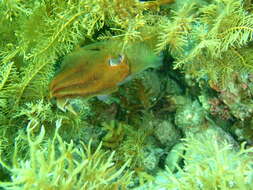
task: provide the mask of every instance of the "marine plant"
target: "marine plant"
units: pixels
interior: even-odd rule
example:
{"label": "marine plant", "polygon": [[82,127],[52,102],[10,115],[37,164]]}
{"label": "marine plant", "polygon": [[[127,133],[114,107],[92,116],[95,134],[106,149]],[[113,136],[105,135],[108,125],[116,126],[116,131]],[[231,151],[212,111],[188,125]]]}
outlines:
{"label": "marine plant", "polygon": [[211,140],[206,140],[208,135],[210,139],[210,135],[203,134],[196,137],[190,136],[185,139],[185,148],[186,154],[182,155],[184,160],[184,165],[183,169],[177,166],[178,172],[177,174],[173,175],[171,171],[167,168],[166,175],[168,181],[160,186],[169,189],[178,189],[182,190],[197,189],[209,190],[214,189],[222,189],[226,190],[230,189],[251,190],[253,189],[252,182],[252,178],[253,174],[252,172],[253,162],[252,158],[253,148],[245,148],[245,143],[242,144],[239,150],[235,148],[232,144],[227,142],[222,138],[220,142],[217,136],[211,134]]}
{"label": "marine plant", "polygon": [[[191,102],[198,102],[197,94],[202,90],[207,92],[208,84],[218,93],[209,98],[217,98],[224,103],[231,91],[232,83],[239,83],[246,105],[250,100],[251,87],[244,89],[242,81],[231,77],[232,73],[239,77],[246,76],[252,71],[252,5],[250,0],[164,0],[150,1],[126,0],[36,0],[1,0],[0,5],[0,147],[2,155],[0,171],[0,185],[8,189],[37,188],[52,184],[62,188],[79,189],[82,185],[86,188],[107,188],[127,187],[132,171],[139,177],[140,183],[153,180],[155,173],[150,171],[145,162],[148,147],[153,150],[152,143],[159,147],[154,136],[155,127],[151,129],[147,128],[154,118],[161,123],[169,119],[177,131],[184,114],[185,102],[180,100],[191,98]],[[55,100],[50,98],[49,85],[61,66],[64,57],[89,44],[95,44],[102,40],[121,41],[123,50],[133,43],[145,42],[159,55],[164,58],[164,65],[158,72],[151,69],[142,73],[129,82],[121,86],[119,92],[113,94],[110,101],[102,102],[94,98],[87,101],[83,99],[73,99],[73,112],[63,111],[57,108]],[[189,142],[189,150],[197,147],[196,151],[205,151],[202,144],[214,151],[204,153],[212,158],[228,159],[226,165],[231,170],[212,170],[210,160],[203,157],[203,163],[211,167],[206,169],[196,163],[190,163],[193,157],[185,155],[185,167],[179,170],[184,177],[180,179],[170,174],[171,182],[164,187],[188,187],[188,183],[197,188],[192,178],[199,177],[197,171],[216,180],[212,183],[207,177],[202,180],[214,186],[218,184],[216,177],[220,179],[224,173],[230,173],[224,181],[230,183],[233,178],[230,171],[235,171],[247,172],[248,165],[238,166],[245,161],[250,161],[246,152],[251,150],[242,148],[240,154],[228,149],[226,145],[215,144],[215,149],[207,142],[199,141]],[[239,121],[234,123],[235,128],[242,124],[252,125],[251,119],[244,122],[238,120],[251,118],[251,106],[247,107],[247,115],[239,115],[245,111],[227,106],[232,119]],[[195,94],[189,94],[187,79],[188,75],[194,81],[205,81]],[[207,115],[209,111],[223,112],[223,103],[219,109],[206,109],[197,125],[208,124]],[[160,163],[154,166],[155,171],[164,163],[158,155],[155,160]],[[61,131],[55,125],[55,121],[62,121]],[[104,140],[104,147],[100,144],[96,150],[94,146]],[[245,180],[246,172],[244,177],[238,173],[238,179]],[[201,112],[203,104],[195,103]],[[181,126],[182,131],[188,126],[189,122]],[[187,115],[191,116],[195,109],[191,109]],[[239,180],[232,187],[240,187]],[[252,134],[247,134],[248,138],[252,139]],[[49,165],[44,165],[49,157]],[[180,77],[176,76],[179,72],[183,73]],[[227,97],[216,97],[223,94]],[[195,82],[192,87],[199,86]],[[88,140],[94,136],[93,142]],[[195,172],[193,166],[199,168]],[[59,180],[56,176],[60,176],[63,180]],[[173,65],[178,71],[172,70]],[[92,176],[100,179],[88,178]],[[225,146],[224,150],[219,146]],[[32,183],[39,185],[34,187]]]}
{"label": "marine plant", "polygon": [[45,129],[42,125],[39,135],[34,138],[32,135],[32,131],[34,126],[31,121],[27,127],[27,137],[29,148],[29,157],[26,159],[19,157],[17,153],[17,145],[15,148],[15,152],[12,161],[12,165],[7,164],[3,159],[1,154],[0,164],[11,173],[12,177],[10,182],[0,182],[0,186],[6,189],[39,190],[46,190],[50,189],[55,190],[59,189],[70,190],[83,190],[87,189],[91,190],[108,189],[126,189],[127,186],[131,177],[131,173],[123,171],[126,167],[127,163],[118,169],[114,162],[114,152],[110,153],[106,152],[101,149],[101,144],[94,150],[90,142],[86,145],[82,143],[78,145],[74,144],[72,140],[70,143],[65,142],[59,135],[58,133],[61,123],[59,119],[56,123],[56,128],[53,139],[45,142],[44,143]]}
{"label": "marine plant", "polygon": [[116,154],[117,160],[118,158],[118,163],[121,165],[129,161],[129,169],[134,172],[133,174],[138,177],[137,181],[141,185],[148,181],[152,181],[153,177],[147,169],[147,167],[145,163],[145,159],[147,158],[148,148],[150,148],[151,147],[153,142],[152,139],[153,129],[154,131],[153,126],[147,123],[144,124],[146,125],[140,126],[128,126],[125,130],[125,139],[115,148]]}
{"label": "marine plant", "polygon": [[104,122],[105,123],[102,123],[103,130],[106,130],[107,133],[106,134],[102,139],[103,143],[103,146],[110,148],[114,148],[120,145],[121,142],[122,144],[123,139],[124,139],[126,127],[130,127],[123,123],[118,122],[114,120],[112,120],[108,123]]}
{"label": "marine plant", "polygon": [[253,67],[251,62],[252,58],[251,45],[253,30],[252,20],[253,22],[252,14],[249,14],[245,9],[243,0],[215,0],[208,4],[194,3],[189,2],[184,4],[183,8],[176,10],[172,16],[172,20],[165,19],[160,23],[161,31],[159,37],[159,42],[157,45],[157,51],[164,49],[168,46],[170,52],[174,55],[175,61],[174,68],[181,68],[187,73],[198,79],[202,78],[207,79],[212,87],[226,88],[233,72],[241,74],[245,72],[252,72]]}
{"label": "marine plant", "polygon": [[[80,130],[86,127],[85,120],[87,115],[92,115],[92,113],[88,113],[87,109],[81,109],[87,107],[85,102],[80,101],[78,106],[82,111],[76,116],[70,112],[65,113],[59,110],[55,105],[55,101],[49,99],[49,85],[55,73],[62,61],[62,57],[80,47],[87,44],[104,39],[122,39],[125,45],[135,40],[140,42],[144,38],[143,34],[149,35],[147,28],[154,28],[155,19],[150,16],[155,15],[157,11],[154,9],[159,5],[153,5],[151,9],[148,2],[140,2],[133,0],[122,1],[114,0],[99,0],[95,1],[91,0],[79,1],[72,0],[64,1],[40,0],[42,1],[4,0],[0,2],[0,113],[0,132],[7,142],[4,147],[8,150],[13,150],[5,152],[13,152],[14,143],[17,129],[23,129],[31,120],[40,124],[37,131],[40,131],[40,126],[45,125],[49,129],[54,128],[54,121],[61,118],[63,126],[67,130],[71,129]],[[80,134],[72,131],[70,134]]]}

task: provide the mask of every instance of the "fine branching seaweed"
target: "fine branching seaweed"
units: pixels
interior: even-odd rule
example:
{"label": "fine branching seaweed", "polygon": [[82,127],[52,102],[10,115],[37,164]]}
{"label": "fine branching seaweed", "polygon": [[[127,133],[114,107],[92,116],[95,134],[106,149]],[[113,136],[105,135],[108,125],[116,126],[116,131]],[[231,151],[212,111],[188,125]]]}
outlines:
{"label": "fine branching seaweed", "polygon": [[231,0],[214,0],[213,3],[202,6],[191,4],[179,9],[175,11],[172,21],[164,20],[161,25],[160,41],[157,45],[157,49],[158,51],[168,46],[170,51],[175,58],[176,59],[174,67],[184,69],[186,73],[188,73],[197,78],[207,78],[211,85],[215,85],[225,89],[232,73],[237,73],[252,72],[251,55],[249,48],[251,45],[253,30],[253,20],[252,15],[247,12],[243,6],[243,1]]}
{"label": "fine branching seaweed", "polygon": [[199,138],[193,137],[188,137],[185,142],[186,144],[186,154],[182,155],[185,160],[185,166],[183,170],[178,166],[178,171],[177,175],[172,175],[171,171],[167,168],[166,176],[167,176],[169,180],[166,184],[161,185],[167,189],[178,189],[182,190],[193,189],[201,189],[205,190],[212,189],[236,189],[249,190],[253,189],[251,184],[252,176],[252,165],[253,161],[251,156],[252,152],[252,148],[245,148],[245,143],[241,144],[240,150],[236,150],[234,146],[224,140],[218,141],[216,135],[211,135],[212,141],[206,141],[207,135],[200,135]]}
{"label": "fine branching seaweed", "polygon": [[[179,108],[189,99],[196,101],[201,109],[206,105],[202,114],[192,114],[192,108],[186,119],[191,122],[191,115],[201,116],[201,123],[208,128],[210,120],[208,115],[222,115],[226,123],[234,122],[234,128],[244,130],[246,124],[252,126],[252,98],[253,44],[253,10],[251,0],[157,0],[151,1],[123,0],[3,0],[0,3],[0,150],[1,154],[0,165],[0,186],[6,189],[126,189],[145,182],[154,180],[153,176],[158,169],[162,169],[169,150],[159,140],[155,132],[160,122],[169,122],[177,132],[192,124],[186,123],[186,127],[178,125],[184,116],[184,110]],[[82,47],[103,40],[108,40],[122,43],[122,52],[125,52],[131,43],[145,43],[163,62],[161,68],[151,68],[129,77],[116,87],[120,89],[104,101],[99,101],[96,97],[67,100],[74,112],[58,110],[56,100],[49,94],[49,84],[61,67],[65,56]],[[225,189],[229,187],[250,189],[249,180],[252,161],[248,156],[253,150],[242,147],[239,153],[226,144],[217,144],[192,138],[186,140],[186,152],[192,151],[203,157],[201,161],[188,154],[184,155],[185,168],[177,167],[182,178],[178,178],[168,170],[169,182],[162,186],[166,188],[191,189]],[[156,149],[158,153],[162,146],[163,154],[161,158],[151,151]],[[250,130],[246,130],[242,134],[252,139],[252,134],[244,134]],[[205,92],[210,92],[213,87],[212,95],[205,97]],[[196,83],[190,86],[189,78]],[[137,58],[132,60],[139,60],[140,55],[134,54]],[[230,117],[224,117],[228,112]],[[234,176],[231,172],[236,172]]]}
{"label": "fine branching seaweed", "polygon": [[91,146],[91,142],[87,145],[81,143],[79,147],[72,142],[67,143],[59,136],[58,131],[61,124],[59,119],[56,124],[56,130],[54,136],[51,140],[44,142],[45,130],[42,126],[40,133],[36,138],[32,137],[32,128],[33,126],[30,122],[27,128],[27,137],[29,148],[29,158],[20,160],[17,154],[17,147],[15,148],[15,152],[12,160],[12,165],[6,164],[1,157],[0,164],[12,174],[12,182],[1,182],[0,186],[6,189],[20,189],[25,190],[36,189],[41,190],[52,189],[79,190],[92,189],[96,190],[103,189],[125,189],[131,177],[131,173],[124,173],[127,163],[120,168],[117,168],[113,160],[114,152],[110,153],[101,150],[101,143],[94,151]]}

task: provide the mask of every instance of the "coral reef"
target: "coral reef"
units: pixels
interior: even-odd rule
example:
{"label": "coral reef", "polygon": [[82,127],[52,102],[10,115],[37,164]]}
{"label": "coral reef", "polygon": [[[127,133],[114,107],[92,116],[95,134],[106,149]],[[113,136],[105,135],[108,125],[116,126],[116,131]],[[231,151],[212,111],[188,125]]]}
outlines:
{"label": "coral reef", "polygon": [[[1,0],[0,5],[0,159],[0,187],[6,189],[174,189],[236,189],[245,190],[252,189],[252,162],[253,128],[252,116],[253,112],[252,101],[252,58],[253,14],[252,1],[248,0],[110,0],[36,0]],[[123,74],[117,71],[123,65]],[[102,94],[110,96],[97,97]]]}

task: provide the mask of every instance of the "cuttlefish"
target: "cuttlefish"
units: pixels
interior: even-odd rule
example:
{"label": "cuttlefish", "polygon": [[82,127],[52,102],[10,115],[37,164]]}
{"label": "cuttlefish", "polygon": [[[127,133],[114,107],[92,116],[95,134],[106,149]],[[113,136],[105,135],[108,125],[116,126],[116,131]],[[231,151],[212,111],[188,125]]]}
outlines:
{"label": "cuttlefish", "polygon": [[161,58],[155,54],[149,46],[143,42],[132,43],[124,47],[120,42],[111,40],[109,41],[97,42],[79,49],[68,55],[64,59],[62,67],[53,79],[50,85],[50,94],[51,98],[56,97],[58,107],[64,110],[68,99],[79,97],[90,98],[90,97],[107,95],[117,91],[120,85],[136,74],[150,67],[157,67],[161,62]]}

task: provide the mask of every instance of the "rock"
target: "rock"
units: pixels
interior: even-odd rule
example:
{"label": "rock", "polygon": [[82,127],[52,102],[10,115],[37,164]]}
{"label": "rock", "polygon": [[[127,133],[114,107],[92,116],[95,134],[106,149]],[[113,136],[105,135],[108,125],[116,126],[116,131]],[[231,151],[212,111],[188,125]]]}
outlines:
{"label": "rock", "polygon": [[178,127],[184,131],[184,133],[191,132],[197,132],[203,124],[205,120],[205,111],[201,105],[196,101],[190,102],[192,101],[188,101],[185,105],[183,105],[177,109],[175,117],[175,123],[177,126]]}
{"label": "rock", "polygon": [[179,130],[175,128],[174,124],[170,121],[168,120],[164,120],[166,121],[161,121],[156,124],[155,133],[154,133],[156,138],[158,139],[161,144],[167,148],[171,148],[179,139],[181,137],[180,132]]}
{"label": "rock", "polygon": [[184,145],[183,143],[179,143],[174,146],[173,147],[166,157],[165,162],[166,167],[172,172],[174,172],[176,168],[176,167],[180,162],[183,159],[182,156],[184,152]]}

